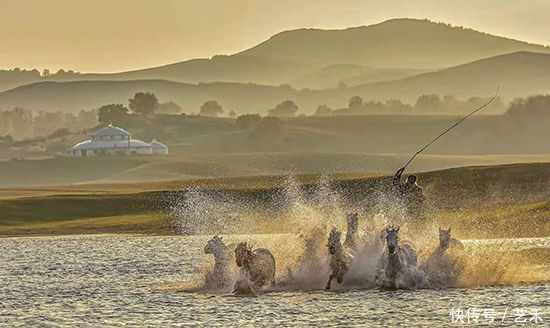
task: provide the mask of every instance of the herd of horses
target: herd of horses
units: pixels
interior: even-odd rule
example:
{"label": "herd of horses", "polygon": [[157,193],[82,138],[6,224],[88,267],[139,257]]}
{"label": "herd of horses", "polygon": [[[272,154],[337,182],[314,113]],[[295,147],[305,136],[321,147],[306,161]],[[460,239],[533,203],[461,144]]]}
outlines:
{"label": "herd of horses", "polygon": [[[344,241],[340,241],[343,233],[333,228],[328,235],[328,241],[326,246],[328,250],[330,274],[324,289],[330,290],[334,278],[340,284],[344,283],[351,266],[365,256],[378,258],[373,280],[378,287],[388,289],[409,289],[454,286],[463,271],[463,244],[458,240],[451,237],[451,228],[445,229],[439,228],[439,244],[423,264],[419,265],[417,253],[411,245],[398,243],[400,227],[388,227],[370,237],[360,236],[358,229],[358,213],[349,213],[347,217],[347,229]],[[219,236],[215,236],[204,246],[204,253],[213,255],[215,260],[214,268],[205,275],[205,282],[211,288],[223,290],[233,285],[233,293],[248,295],[275,285],[276,262],[272,252],[265,248],[254,249],[246,242],[239,243],[235,246],[227,246]],[[240,269],[236,276],[231,268],[233,260]],[[449,249],[453,249],[452,255],[449,254]]]}

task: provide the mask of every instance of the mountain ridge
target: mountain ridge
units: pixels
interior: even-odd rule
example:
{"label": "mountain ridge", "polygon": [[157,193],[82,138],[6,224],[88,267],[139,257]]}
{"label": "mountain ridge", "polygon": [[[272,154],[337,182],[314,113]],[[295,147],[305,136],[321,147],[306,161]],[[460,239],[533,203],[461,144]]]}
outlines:
{"label": "mountain ridge", "polygon": [[[398,18],[370,25],[340,29],[314,29],[308,28],[283,31],[252,47],[231,55],[219,55],[208,58],[195,59],[158,66],[118,73],[92,73],[46,77],[35,81],[121,80],[158,79],[188,83],[211,82],[232,82],[274,85],[293,83],[298,87],[337,87],[333,77],[307,84],[301,84],[297,82],[331,65],[353,64],[372,67],[377,69],[396,68],[407,70],[441,69],[466,63],[479,59],[523,50],[534,52],[550,53],[550,47],[521,41],[465,28],[425,20]],[[381,74],[366,78],[367,81],[378,82],[393,79],[395,71],[389,71],[389,75]],[[3,83],[2,87],[7,90],[24,83],[15,79],[13,83]],[[353,79],[355,74],[349,75],[344,74],[335,78],[344,81]]]}
{"label": "mountain ridge", "polygon": [[313,113],[318,105],[325,104],[335,109],[345,107],[350,97],[358,95],[369,101],[373,100],[384,101],[391,99],[398,99],[406,103],[414,104],[416,98],[423,94],[435,93],[442,96],[448,94],[461,98],[492,95],[497,86],[501,86],[500,96],[506,101],[519,97],[550,93],[550,54],[526,52],[518,52],[483,59],[433,72],[425,73],[402,79],[327,90],[298,90],[288,85],[276,86],[262,85],[250,83],[218,82],[193,84],[162,80],[103,81],[41,82],[20,87],[0,93],[0,108],[23,107],[34,110],[58,110],[62,109],[74,111],[95,108],[105,104],[114,103],[126,104],[128,99],[136,92],[149,91],[156,93],[162,102],[172,100],[183,106],[187,113],[196,112],[205,101],[216,99],[220,102],[226,113],[233,109],[237,114],[252,113],[265,114],[268,109],[285,100],[294,100],[300,109],[298,113]]}

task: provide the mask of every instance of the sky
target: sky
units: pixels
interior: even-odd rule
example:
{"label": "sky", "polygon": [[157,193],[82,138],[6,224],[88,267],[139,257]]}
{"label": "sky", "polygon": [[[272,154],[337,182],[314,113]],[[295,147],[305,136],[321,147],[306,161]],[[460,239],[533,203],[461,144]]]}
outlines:
{"label": "sky", "polygon": [[84,72],[117,72],[163,65],[195,58],[207,58],[217,54],[232,54],[253,46],[282,31],[305,27],[335,29],[374,24],[393,18],[426,18],[493,34],[550,46],[550,0],[455,0],[274,0],[0,0],[0,69],[23,68],[56,71],[61,68]]}

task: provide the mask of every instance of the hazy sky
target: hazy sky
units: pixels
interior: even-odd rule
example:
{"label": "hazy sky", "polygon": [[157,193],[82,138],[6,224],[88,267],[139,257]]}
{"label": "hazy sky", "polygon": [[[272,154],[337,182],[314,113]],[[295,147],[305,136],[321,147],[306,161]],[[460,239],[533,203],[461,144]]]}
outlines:
{"label": "hazy sky", "polygon": [[84,72],[111,72],[150,67],[200,57],[210,57],[216,54],[231,54],[252,46],[283,30],[305,27],[338,28],[371,24],[398,17],[426,18],[464,26],[490,33],[542,44],[550,45],[550,0],[459,0],[453,1],[439,0],[188,0],[0,0],[0,11],[3,15],[0,21],[0,68],[49,68],[53,71],[61,67]]}

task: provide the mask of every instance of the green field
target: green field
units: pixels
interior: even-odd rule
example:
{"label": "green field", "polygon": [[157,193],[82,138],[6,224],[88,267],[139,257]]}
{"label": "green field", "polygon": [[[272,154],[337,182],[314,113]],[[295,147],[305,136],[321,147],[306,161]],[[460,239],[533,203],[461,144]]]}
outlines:
{"label": "green field", "polygon": [[[147,181],[146,186],[151,182],[161,185],[164,181],[205,179],[204,178],[248,177],[261,175],[310,174],[341,174],[355,176],[365,176],[361,172],[372,174],[390,174],[406,161],[411,154],[381,154],[339,153],[274,152],[270,153],[243,153],[195,156],[187,155],[86,158],[59,158],[0,162],[0,188],[48,186],[75,184],[108,184],[133,183]],[[529,155],[512,154],[508,155],[474,155],[468,156],[420,155],[409,168],[414,171],[428,171],[470,165],[490,165],[523,162],[538,162],[550,160],[550,155]],[[6,192],[0,189],[0,197]]]}
{"label": "green field", "polygon": [[[214,179],[182,180],[163,182],[116,184],[88,184],[46,187],[0,189],[0,236],[87,233],[172,233],[170,206],[173,199],[182,197],[182,192],[198,186],[207,195],[218,195],[250,204],[249,208],[260,211],[270,205],[273,199],[286,185],[286,176],[267,176],[239,177]],[[455,233],[462,238],[510,236],[525,237],[550,235],[550,191],[547,187],[550,176],[550,163],[523,164],[458,168],[421,173],[419,179],[429,201],[428,218],[436,224],[456,226]],[[342,197],[351,203],[360,201],[375,202],[374,194],[377,187],[389,183],[389,177],[346,174],[330,175],[330,185],[339,191]],[[306,192],[316,189],[320,176],[315,174],[297,176],[297,181]],[[288,226],[270,226],[269,232],[287,232]]]}

